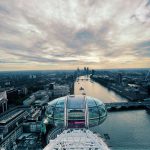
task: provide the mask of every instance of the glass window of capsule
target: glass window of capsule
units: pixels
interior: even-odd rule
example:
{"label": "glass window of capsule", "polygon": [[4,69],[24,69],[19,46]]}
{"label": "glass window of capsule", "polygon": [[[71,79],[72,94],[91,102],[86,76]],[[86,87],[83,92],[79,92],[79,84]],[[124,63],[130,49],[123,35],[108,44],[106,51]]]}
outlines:
{"label": "glass window of capsule", "polygon": [[[85,112],[89,114],[87,114],[88,118],[88,126],[96,126],[100,124],[106,119],[107,113],[105,106],[101,100],[100,102],[100,100],[89,96],[83,97],[85,99],[75,101],[75,99],[72,101],[66,99],[69,99],[69,96],[65,97],[62,97],[54,100],[49,103],[45,114],[46,114],[46,118],[47,123],[52,124],[55,126],[64,126],[64,117],[66,120],[65,113],[65,106],[67,110],[67,120],[76,120],[79,122],[80,120],[84,120],[85,116]],[[86,105],[88,109],[86,110]]]}

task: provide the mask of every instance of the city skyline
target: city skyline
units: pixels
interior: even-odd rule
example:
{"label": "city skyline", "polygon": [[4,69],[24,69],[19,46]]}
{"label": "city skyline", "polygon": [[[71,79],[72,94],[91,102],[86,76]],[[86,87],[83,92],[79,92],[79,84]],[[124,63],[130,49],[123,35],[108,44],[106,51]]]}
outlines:
{"label": "city skyline", "polygon": [[89,66],[89,68],[97,69],[118,68],[150,68],[150,21],[150,0],[136,0],[132,1],[128,0],[125,1],[121,0],[105,1],[94,0],[76,1],[57,0],[55,1],[46,0],[42,1],[38,0],[27,1],[19,0],[21,1],[13,0],[0,1],[0,35],[1,33],[0,42],[0,71],[15,70],[44,70],[75,69],[78,67],[82,68],[85,66]]}

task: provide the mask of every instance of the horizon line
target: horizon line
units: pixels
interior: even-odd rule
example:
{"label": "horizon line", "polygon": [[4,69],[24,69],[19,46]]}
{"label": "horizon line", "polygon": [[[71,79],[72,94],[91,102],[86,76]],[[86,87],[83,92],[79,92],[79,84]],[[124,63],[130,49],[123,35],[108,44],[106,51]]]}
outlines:
{"label": "horizon line", "polygon": [[[0,72],[23,72],[27,71],[25,72],[36,71],[34,72],[39,71],[73,71],[77,70],[78,66],[76,69],[62,69],[58,70],[60,69],[53,70],[55,69],[50,70],[52,69],[38,70],[33,70],[35,69],[31,70],[0,70]],[[138,69],[136,70],[142,69],[140,70],[146,69],[150,69],[150,67],[146,67],[148,68],[102,68],[92,69],[92,68],[88,70],[133,70],[131,69],[135,70]],[[82,69],[78,68],[81,70],[84,70],[84,68],[80,68]]]}

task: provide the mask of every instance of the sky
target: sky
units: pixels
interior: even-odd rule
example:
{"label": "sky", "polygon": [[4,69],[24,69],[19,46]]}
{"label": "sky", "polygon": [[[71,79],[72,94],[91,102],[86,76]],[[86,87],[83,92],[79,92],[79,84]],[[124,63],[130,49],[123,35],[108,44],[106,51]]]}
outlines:
{"label": "sky", "polygon": [[83,66],[87,66],[92,69],[124,68],[150,68],[150,0],[0,0],[0,71],[11,70],[48,70],[71,69],[82,68]]}

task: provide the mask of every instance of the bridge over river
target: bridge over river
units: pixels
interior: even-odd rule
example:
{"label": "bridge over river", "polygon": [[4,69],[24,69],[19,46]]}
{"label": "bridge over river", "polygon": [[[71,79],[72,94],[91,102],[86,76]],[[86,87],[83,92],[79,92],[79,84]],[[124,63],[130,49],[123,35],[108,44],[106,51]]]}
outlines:
{"label": "bridge over river", "polygon": [[144,101],[140,102],[119,102],[105,103],[106,107],[108,111],[117,110],[132,109],[144,108],[145,110],[145,108],[150,109],[150,101]]}

